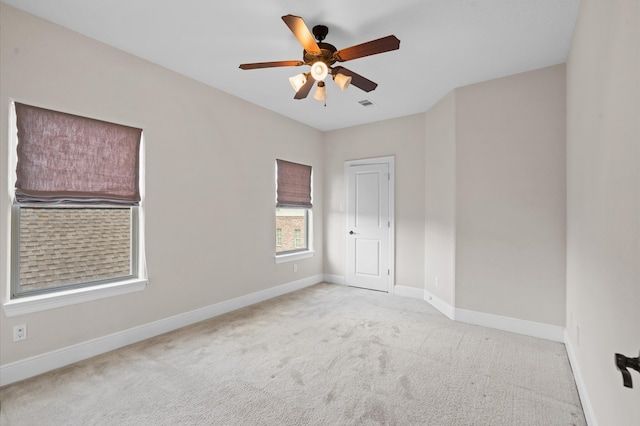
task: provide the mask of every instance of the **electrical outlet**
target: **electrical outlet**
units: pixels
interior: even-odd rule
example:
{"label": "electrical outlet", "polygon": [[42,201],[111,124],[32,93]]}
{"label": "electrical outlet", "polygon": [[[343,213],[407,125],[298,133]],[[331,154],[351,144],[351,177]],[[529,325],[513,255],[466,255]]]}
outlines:
{"label": "electrical outlet", "polygon": [[297,264],[293,264],[293,272],[297,272],[298,269]]}
{"label": "electrical outlet", "polygon": [[22,340],[25,340],[27,337],[27,324],[23,324],[21,325],[14,326],[13,331],[13,340],[14,342]]}

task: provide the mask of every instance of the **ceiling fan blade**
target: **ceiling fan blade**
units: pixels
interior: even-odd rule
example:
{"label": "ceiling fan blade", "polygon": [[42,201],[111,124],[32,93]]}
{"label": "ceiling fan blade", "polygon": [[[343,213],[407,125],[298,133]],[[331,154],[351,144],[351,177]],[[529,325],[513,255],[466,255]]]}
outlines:
{"label": "ceiling fan blade", "polygon": [[294,97],[294,99],[302,99],[306,98],[311,90],[315,83],[315,80],[311,77],[310,73],[307,73],[306,76],[307,79],[305,83],[298,91]]}
{"label": "ceiling fan blade", "polygon": [[238,67],[244,70],[264,68],[276,67],[297,66],[304,65],[304,61],[297,61],[293,60],[291,61],[284,61],[266,62],[254,63],[242,64]]}
{"label": "ceiling fan blade", "polygon": [[399,49],[400,41],[395,35],[390,35],[385,37],[343,49],[334,53],[334,58],[338,61],[346,61],[381,53]]}
{"label": "ceiling fan blade", "polygon": [[348,76],[352,77],[351,84],[357,87],[366,92],[374,91],[378,85],[378,84],[352,71],[341,66],[336,66],[338,67],[334,67],[334,72]]}
{"label": "ceiling fan blade", "polygon": [[300,17],[288,14],[290,15],[281,16],[283,20],[303,47],[308,52],[316,52],[320,53],[321,51],[311,32],[309,30],[303,19]]}

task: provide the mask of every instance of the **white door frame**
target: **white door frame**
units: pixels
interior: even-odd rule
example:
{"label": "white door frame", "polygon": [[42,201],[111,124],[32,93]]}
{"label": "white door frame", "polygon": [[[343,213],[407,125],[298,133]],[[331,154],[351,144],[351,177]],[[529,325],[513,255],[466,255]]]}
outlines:
{"label": "white door frame", "polygon": [[[389,267],[388,284],[388,294],[393,295],[395,287],[395,204],[395,156],[380,157],[356,160],[349,160],[344,162],[344,184],[345,188],[344,195],[344,204],[346,207],[349,194],[348,179],[348,169],[353,166],[379,164],[387,164],[389,172],[389,219],[390,223],[389,230],[389,238],[388,263]],[[348,254],[346,248],[346,238],[345,240],[345,280],[348,266]],[[348,226],[349,222],[347,217],[348,212],[345,207],[345,236],[349,231]]]}

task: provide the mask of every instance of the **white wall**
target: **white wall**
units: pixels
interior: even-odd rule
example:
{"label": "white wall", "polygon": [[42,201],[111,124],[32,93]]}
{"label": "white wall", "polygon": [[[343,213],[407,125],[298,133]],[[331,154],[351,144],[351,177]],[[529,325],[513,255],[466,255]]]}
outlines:
{"label": "white wall", "polygon": [[565,317],[565,91],[564,65],[558,65],[456,89],[456,307],[554,325],[564,325]]}
{"label": "white wall", "polygon": [[348,160],[387,156],[395,156],[395,285],[422,289],[424,272],[424,114],[415,115],[327,132],[324,137],[325,197],[324,241],[325,273],[340,277],[345,276],[345,259],[344,162]]}
{"label": "white wall", "polygon": [[569,342],[575,356],[576,368],[581,374],[593,414],[599,425],[640,425],[640,374],[632,371],[634,389],[623,388],[621,375],[614,366],[614,352],[636,357],[640,349],[640,3],[636,0],[599,1],[582,0],[567,65],[568,236],[567,241],[567,327]]}
{"label": "white wall", "polygon": [[[121,331],[279,285],[322,274],[322,250],[318,250],[314,258],[298,261],[298,272],[294,274],[290,263],[275,265],[274,161],[279,158],[312,165],[314,173],[314,234],[316,247],[323,247],[322,222],[323,200],[322,133],[266,110],[50,23],[27,14],[0,3],[0,126],[3,130],[0,135],[0,289],[2,303],[8,299],[9,207],[12,182],[8,182],[8,111],[10,99],[39,106],[143,128],[146,146],[146,247],[149,284],[144,291],[32,314],[9,318],[0,313],[0,361],[5,364]],[[12,343],[12,326],[28,324],[28,340]]]}
{"label": "white wall", "polygon": [[425,129],[425,283],[424,289],[451,307],[455,306],[456,229],[456,125],[455,90],[426,112]]}
{"label": "white wall", "polygon": [[426,113],[425,214],[425,289],[451,307],[551,325],[564,326],[565,314],[565,66],[557,65],[456,89]]}

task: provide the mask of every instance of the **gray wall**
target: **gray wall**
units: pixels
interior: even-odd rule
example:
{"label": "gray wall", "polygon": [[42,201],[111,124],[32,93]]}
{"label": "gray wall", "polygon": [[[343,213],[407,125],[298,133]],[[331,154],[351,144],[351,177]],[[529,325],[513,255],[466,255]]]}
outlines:
{"label": "gray wall", "polygon": [[635,357],[640,349],[640,3],[636,0],[602,1],[582,0],[567,66],[568,237],[567,244],[567,333],[595,415],[600,425],[640,425],[640,375],[633,372],[634,389],[623,388],[621,375],[614,366],[614,353],[618,352]]}

